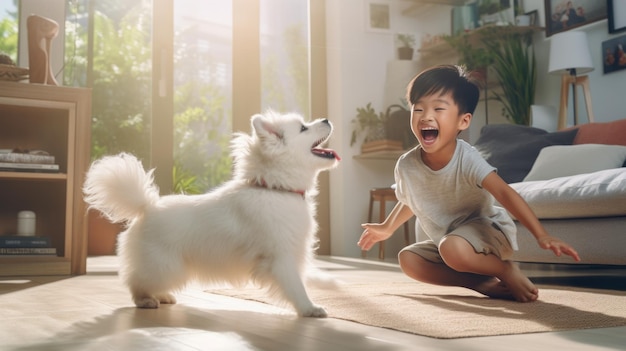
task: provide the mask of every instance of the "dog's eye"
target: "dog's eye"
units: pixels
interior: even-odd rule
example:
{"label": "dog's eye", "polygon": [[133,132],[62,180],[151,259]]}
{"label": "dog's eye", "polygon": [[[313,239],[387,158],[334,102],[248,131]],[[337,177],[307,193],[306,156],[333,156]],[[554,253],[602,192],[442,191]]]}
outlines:
{"label": "dog's eye", "polygon": [[307,128],[304,124],[303,126],[302,124],[300,132],[304,132],[308,130],[308,126]]}

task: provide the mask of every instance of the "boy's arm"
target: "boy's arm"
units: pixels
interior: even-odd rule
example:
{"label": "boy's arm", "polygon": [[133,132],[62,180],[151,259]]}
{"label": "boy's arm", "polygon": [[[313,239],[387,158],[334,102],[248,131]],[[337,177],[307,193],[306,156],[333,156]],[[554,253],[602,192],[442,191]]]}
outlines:
{"label": "boy's arm", "polygon": [[482,184],[483,188],[492,194],[496,200],[522,224],[531,232],[536,239],[540,247],[551,250],[558,256],[564,253],[572,257],[577,261],[580,261],[578,254],[570,245],[557,238],[550,236],[541,224],[532,210],[521,196],[512,188],[498,176],[496,172],[492,172],[484,179]]}
{"label": "boy's arm", "polygon": [[410,208],[399,201],[394,207],[392,211],[382,223],[368,223],[362,224],[364,230],[357,244],[361,249],[367,251],[377,242],[388,239],[400,226],[414,215]]}

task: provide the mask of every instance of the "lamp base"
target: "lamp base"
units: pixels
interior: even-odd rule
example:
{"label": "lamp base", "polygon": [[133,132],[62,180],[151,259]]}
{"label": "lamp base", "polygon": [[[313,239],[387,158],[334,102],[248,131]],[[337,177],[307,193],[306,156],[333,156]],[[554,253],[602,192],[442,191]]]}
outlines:
{"label": "lamp base", "polygon": [[[565,129],[567,126],[567,114],[569,86],[572,85],[575,95],[577,86],[582,86],[583,90],[589,123],[594,122],[594,117],[592,109],[591,99],[588,76],[573,76],[569,74],[563,74],[561,81],[561,91],[558,122],[558,130]],[[577,103],[573,107],[575,112],[577,112]]]}

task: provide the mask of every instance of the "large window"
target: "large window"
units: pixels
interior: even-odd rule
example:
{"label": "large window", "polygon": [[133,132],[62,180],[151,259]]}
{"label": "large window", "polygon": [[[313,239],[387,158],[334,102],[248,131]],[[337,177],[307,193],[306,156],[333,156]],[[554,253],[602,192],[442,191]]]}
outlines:
{"label": "large window", "polygon": [[291,111],[300,113],[307,117],[310,117],[309,71],[309,31],[308,0],[262,0],[260,4],[261,63],[262,109],[270,108],[280,111]]}
{"label": "large window", "polygon": [[203,192],[221,183],[230,176],[231,164],[229,153],[229,145],[232,128],[232,114],[231,104],[232,96],[232,1],[218,0],[177,0],[174,4],[174,93],[175,98],[174,135],[174,159],[175,177],[174,182],[177,191],[194,192]]}
{"label": "large window", "polygon": [[[67,86],[91,87],[93,100],[92,131],[92,159],[120,152],[129,152],[137,155],[149,168],[160,143],[158,133],[166,129],[173,147],[170,156],[174,191],[190,193],[204,192],[230,178],[231,166],[229,145],[233,127],[233,0],[66,0],[65,5],[65,63],[57,80]],[[258,36],[259,52],[255,63],[246,56],[243,61],[246,69],[253,67],[261,78],[259,86],[252,86],[260,98],[261,106],[251,109],[256,113],[271,109],[281,112],[299,112],[306,117],[310,116],[308,21],[308,0],[256,0],[239,1],[239,7],[258,9],[258,28],[252,27],[244,29]],[[0,0],[0,48],[15,59],[17,54],[17,0]],[[167,97],[173,99],[173,112],[163,111],[155,97],[154,90],[172,91]],[[161,62],[159,58],[167,52],[154,44],[172,39],[173,44],[172,56]],[[159,12],[157,6],[172,6],[174,11]],[[173,24],[170,28],[168,22],[158,16],[170,16]],[[163,36],[163,28],[174,32]],[[168,73],[174,78],[161,81]],[[162,118],[163,113],[169,113],[170,118]],[[168,60],[173,60],[173,65],[167,65]]]}
{"label": "large window", "polygon": [[145,160],[150,158],[151,100],[152,69],[151,54],[151,42],[152,14],[151,1],[135,1],[111,0],[101,1],[79,0],[67,2],[66,24],[65,65],[63,75],[63,86],[92,87],[92,158],[98,158],[103,155],[117,153],[122,151],[132,153]]}
{"label": "large window", "polygon": [[12,0],[0,0],[0,53],[9,57],[12,62],[17,62],[18,42],[18,26],[16,1]]}

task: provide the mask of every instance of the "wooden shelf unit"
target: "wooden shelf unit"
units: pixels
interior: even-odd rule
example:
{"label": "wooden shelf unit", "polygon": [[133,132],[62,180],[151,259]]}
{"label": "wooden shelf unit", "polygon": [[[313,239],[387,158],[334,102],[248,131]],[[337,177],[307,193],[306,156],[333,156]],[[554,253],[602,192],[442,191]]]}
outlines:
{"label": "wooden shelf unit", "polygon": [[52,245],[57,251],[57,256],[0,256],[0,276],[53,275],[70,275],[84,274],[86,269],[87,227],[86,210],[81,189],[85,173],[90,161],[91,89],[86,89],[0,81],[0,149],[11,149],[44,150],[55,156],[55,161],[60,167],[60,173],[14,172],[0,171],[0,235],[15,234],[17,225],[17,213],[22,210],[33,210],[36,214],[36,236],[50,236]]}

